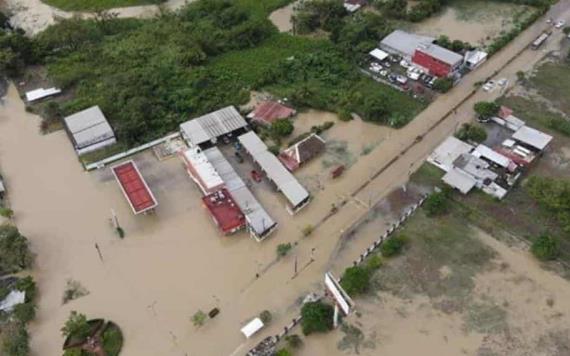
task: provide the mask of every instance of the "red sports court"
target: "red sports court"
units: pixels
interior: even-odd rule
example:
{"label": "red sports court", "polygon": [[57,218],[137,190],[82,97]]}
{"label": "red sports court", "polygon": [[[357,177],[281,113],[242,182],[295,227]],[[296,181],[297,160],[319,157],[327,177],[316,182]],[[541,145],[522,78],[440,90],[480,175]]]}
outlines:
{"label": "red sports court", "polygon": [[131,160],[112,167],[112,171],[129,203],[134,214],[139,214],[155,208],[158,204],[155,198],[133,160]]}

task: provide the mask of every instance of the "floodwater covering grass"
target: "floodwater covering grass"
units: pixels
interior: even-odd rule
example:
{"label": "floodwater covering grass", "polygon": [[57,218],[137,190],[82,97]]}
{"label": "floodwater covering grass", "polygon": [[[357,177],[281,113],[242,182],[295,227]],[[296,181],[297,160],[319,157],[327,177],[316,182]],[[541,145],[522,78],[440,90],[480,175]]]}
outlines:
{"label": "floodwater covering grass", "polygon": [[543,102],[520,96],[510,96],[501,98],[497,101],[502,105],[504,105],[513,109],[517,116],[524,120],[531,125],[539,129],[551,130],[570,137],[570,121],[562,116],[562,115],[549,109],[547,105]]}
{"label": "floodwater covering grass", "polygon": [[558,109],[562,111],[567,115],[570,115],[570,102],[568,99],[570,96],[570,82],[565,78],[570,78],[570,64],[567,62],[546,62],[539,66],[529,80],[531,85],[545,98],[546,98]]}
{"label": "floodwater covering grass", "polygon": [[156,5],[164,2],[167,0],[41,0],[45,3],[63,10],[70,11],[85,11],[102,10],[114,8],[123,7],[145,5]]}

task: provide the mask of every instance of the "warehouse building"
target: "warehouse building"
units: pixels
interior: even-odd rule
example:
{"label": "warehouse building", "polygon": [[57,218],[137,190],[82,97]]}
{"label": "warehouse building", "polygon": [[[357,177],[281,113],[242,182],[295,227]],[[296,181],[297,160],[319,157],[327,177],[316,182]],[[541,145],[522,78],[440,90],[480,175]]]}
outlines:
{"label": "warehouse building", "polygon": [[463,63],[463,58],[461,55],[437,45],[433,44],[421,44],[415,50],[412,59],[412,63],[426,70],[431,75],[439,77],[448,77],[457,71]]}
{"label": "warehouse building", "polygon": [[419,35],[410,33],[400,30],[396,30],[391,33],[381,40],[379,47],[384,51],[394,55],[398,55],[410,62],[417,48],[422,45],[431,45],[436,39],[432,37]]}
{"label": "warehouse building", "polygon": [[247,126],[245,119],[241,115],[234,106],[229,106],[183,123],[180,126],[181,135],[186,141],[190,147],[198,146],[202,145],[206,146],[216,144],[219,139],[223,139],[234,135],[244,131]]}
{"label": "warehouse building", "polygon": [[77,154],[81,155],[90,152],[109,146],[117,142],[112,128],[98,106],[94,106],[64,118],[65,127],[71,139]]}

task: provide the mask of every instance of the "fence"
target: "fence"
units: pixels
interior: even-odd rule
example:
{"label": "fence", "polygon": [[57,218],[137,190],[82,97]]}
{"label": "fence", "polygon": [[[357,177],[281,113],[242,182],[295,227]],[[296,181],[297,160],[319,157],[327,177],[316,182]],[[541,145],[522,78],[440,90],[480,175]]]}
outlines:
{"label": "fence", "polygon": [[[398,228],[402,226],[425,201],[429,195],[423,195],[417,203],[413,205],[381,236],[376,240],[360,255],[358,259],[353,262],[353,266],[356,266],[360,264],[376,249],[380,247]],[[292,322],[285,326],[279,334],[267,337],[263,340],[247,353],[247,356],[269,356],[274,354],[277,343],[291,331],[295,327],[301,322],[302,318],[300,315],[291,320]],[[324,292],[318,297],[314,299],[319,301],[326,292]],[[354,232],[354,224],[350,231]],[[359,225],[358,221],[355,225]]]}

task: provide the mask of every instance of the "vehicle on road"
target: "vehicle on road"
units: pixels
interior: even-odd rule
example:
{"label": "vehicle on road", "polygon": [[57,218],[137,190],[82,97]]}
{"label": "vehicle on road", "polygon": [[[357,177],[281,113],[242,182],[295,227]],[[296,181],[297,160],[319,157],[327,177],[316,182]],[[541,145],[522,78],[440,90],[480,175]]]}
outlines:
{"label": "vehicle on road", "polygon": [[564,26],[566,22],[563,20],[558,20],[555,25],[555,28],[560,29]]}
{"label": "vehicle on road", "polygon": [[551,32],[544,32],[539,36],[531,43],[531,47],[533,50],[537,50],[541,45],[545,43],[545,42],[548,38],[550,36]]}
{"label": "vehicle on road", "polygon": [[502,78],[498,80],[497,84],[502,87],[503,87],[507,86],[508,82],[509,81],[505,78]]}
{"label": "vehicle on road", "polygon": [[482,86],[484,87],[482,87],[485,92],[489,92],[493,90],[495,87],[495,82],[492,80],[489,81]]}

